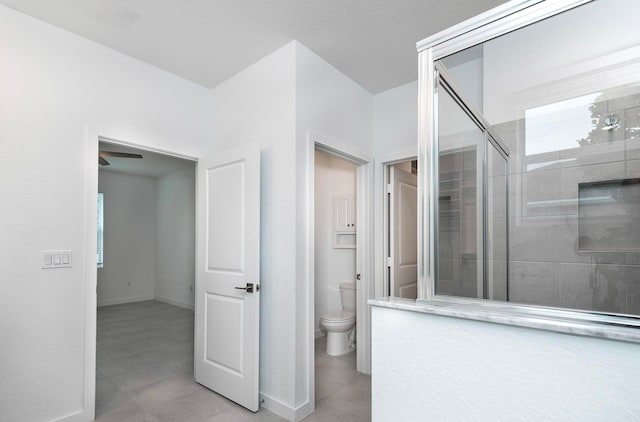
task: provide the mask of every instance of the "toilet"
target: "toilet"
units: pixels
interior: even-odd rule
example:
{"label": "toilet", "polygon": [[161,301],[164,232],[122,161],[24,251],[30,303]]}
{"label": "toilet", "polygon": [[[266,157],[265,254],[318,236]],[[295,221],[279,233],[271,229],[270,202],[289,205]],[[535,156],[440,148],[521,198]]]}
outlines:
{"label": "toilet", "polygon": [[356,316],[355,312],[356,308],[356,292],[354,283],[343,283],[339,284],[342,306],[342,310],[328,313],[322,316],[319,324],[321,329],[327,333],[326,349],[326,353],[331,356],[340,356],[349,353],[355,349],[355,329]]}

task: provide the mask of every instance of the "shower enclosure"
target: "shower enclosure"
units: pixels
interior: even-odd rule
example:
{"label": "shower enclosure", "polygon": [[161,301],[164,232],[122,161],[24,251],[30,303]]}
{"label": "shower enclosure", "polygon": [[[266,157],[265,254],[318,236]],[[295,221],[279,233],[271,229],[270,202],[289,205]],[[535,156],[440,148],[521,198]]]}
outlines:
{"label": "shower enclosure", "polygon": [[437,63],[437,128],[438,132],[437,147],[438,159],[436,163],[438,176],[437,193],[437,273],[436,294],[502,300],[508,300],[508,246],[507,171],[508,149],[478,111],[466,100],[443,65]]}
{"label": "shower enclosure", "polygon": [[[430,200],[426,202],[428,252],[424,267],[428,269],[421,298],[463,302],[484,300],[635,316],[640,315],[640,32],[633,17],[640,13],[640,3],[634,0],[600,0],[583,2],[561,13],[460,50],[452,46],[447,54],[438,53],[421,75],[428,97],[423,97],[427,138],[425,183]],[[431,55],[440,48],[436,45],[421,55]],[[625,14],[610,15],[609,10],[625,10]]]}

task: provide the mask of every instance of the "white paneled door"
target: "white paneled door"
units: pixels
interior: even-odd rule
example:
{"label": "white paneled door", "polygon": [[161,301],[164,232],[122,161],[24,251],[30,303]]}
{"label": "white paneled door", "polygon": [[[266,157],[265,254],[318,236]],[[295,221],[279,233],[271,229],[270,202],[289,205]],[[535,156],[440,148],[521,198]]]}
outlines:
{"label": "white paneled door", "polygon": [[259,368],[260,244],[260,151],[258,145],[251,144],[198,160],[197,239],[197,272],[195,307],[195,377],[197,382],[253,411],[257,411],[259,407],[258,390]]}
{"label": "white paneled door", "polygon": [[390,263],[391,291],[393,296],[413,299],[417,298],[417,176],[394,167],[390,167],[391,200],[390,243],[391,249],[390,254],[392,258]]}

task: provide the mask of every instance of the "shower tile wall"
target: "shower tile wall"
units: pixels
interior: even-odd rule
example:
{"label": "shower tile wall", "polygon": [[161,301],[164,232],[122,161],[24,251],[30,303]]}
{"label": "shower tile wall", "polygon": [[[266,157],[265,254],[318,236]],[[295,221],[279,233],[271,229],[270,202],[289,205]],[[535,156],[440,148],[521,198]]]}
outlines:
{"label": "shower tile wall", "polygon": [[[580,234],[578,193],[580,184],[595,182],[640,178],[640,94],[606,101],[596,102],[591,105],[592,129],[587,137],[575,142],[575,147],[566,149],[566,145],[527,155],[527,143],[526,132],[524,119],[493,126],[511,150],[509,173],[509,193],[510,267],[509,300],[515,302],[620,313],[640,314],[640,245],[635,245],[640,227],[640,194],[629,194],[638,190],[629,190],[611,207],[618,207],[617,214],[613,208],[602,216],[602,233],[613,232],[606,224],[614,220],[617,228],[613,243],[625,235],[630,237],[620,242],[625,247],[618,250],[602,251],[580,249],[578,239]],[[572,123],[561,119],[552,119],[543,129],[549,133],[562,133],[562,126]],[[610,130],[606,130],[605,116],[616,113],[620,118],[619,124]],[[582,223],[585,228],[585,213],[583,208]],[[595,231],[592,220],[590,230]]]}
{"label": "shower tile wall", "polygon": [[[476,297],[478,293],[477,270],[477,197],[477,160],[475,146],[464,148],[441,155],[439,161],[440,182],[439,215],[439,255],[437,293],[442,294],[466,297]],[[470,132],[462,132],[454,136],[447,137],[447,142],[454,144],[461,144],[460,139],[475,139]]]}

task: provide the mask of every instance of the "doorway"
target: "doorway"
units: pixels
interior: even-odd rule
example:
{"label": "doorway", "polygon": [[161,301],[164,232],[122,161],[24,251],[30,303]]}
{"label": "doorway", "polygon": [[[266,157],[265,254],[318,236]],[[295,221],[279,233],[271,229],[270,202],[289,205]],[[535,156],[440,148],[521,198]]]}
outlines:
{"label": "doorway", "polygon": [[[315,223],[316,219],[315,188],[315,154],[319,153],[348,163],[355,172],[355,190],[345,195],[337,194],[335,200],[331,197],[328,206],[331,214],[331,224],[326,242],[333,251],[348,250],[355,256],[355,270],[342,281],[355,283],[356,308],[355,351],[336,358],[347,362],[342,362],[342,366],[350,369],[342,374],[347,377],[355,375],[358,386],[342,386],[352,391],[367,392],[370,386],[370,328],[368,299],[372,298],[373,286],[372,278],[373,272],[371,255],[373,248],[371,242],[373,207],[371,192],[373,177],[372,158],[337,141],[309,131],[307,155],[308,183],[307,207],[309,219],[307,267],[309,284],[308,306],[309,314],[308,336],[310,356],[309,375],[310,406],[314,406],[318,415],[331,411],[330,400],[322,396],[324,389],[318,385],[315,368],[318,363],[317,357],[326,356],[326,344],[316,344],[316,335],[325,336],[317,331],[315,306],[315,269],[320,263],[316,261]],[[333,303],[341,305],[340,284],[350,284],[337,281],[331,290]],[[359,401],[363,412],[370,412],[370,394],[364,394]],[[336,223],[333,218],[333,212],[345,216]],[[339,384],[333,384],[333,391],[338,390]],[[339,383],[345,383],[344,377]],[[337,400],[340,395],[334,395]]]}
{"label": "doorway", "polygon": [[166,389],[171,385],[180,384],[184,388],[180,394],[195,393],[199,388],[193,381],[195,250],[195,161],[101,140],[99,144],[98,201],[98,238],[96,372],[96,417],[125,414],[134,417],[151,414],[161,417],[173,412],[167,405],[173,397],[166,396],[163,403],[152,400],[138,400],[143,395]]}
{"label": "doorway", "polygon": [[417,299],[417,248],[418,198],[417,191],[418,161],[413,157],[383,164],[384,185],[383,208],[383,265],[382,292],[383,296],[404,298],[413,300]]}
{"label": "doorway", "polygon": [[[251,206],[252,212],[225,213],[222,217],[242,215],[259,221],[259,163],[260,151],[257,144],[240,146],[196,159],[178,154],[132,144],[104,137],[88,126],[85,154],[87,165],[87,177],[85,187],[85,236],[88,253],[84,256],[86,277],[85,300],[85,387],[84,402],[88,415],[96,416],[96,342],[97,272],[96,265],[98,176],[99,142],[105,142],[123,148],[128,147],[141,149],[146,154],[155,153],[188,160],[197,164],[196,185],[196,226],[208,228],[208,245],[203,242],[203,230],[199,230],[195,242],[191,242],[196,251],[196,262],[202,264],[203,251],[222,250],[223,252],[205,254],[208,270],[216,266],[211,260],[229,258],[220,245],[226,238],[212,235],[216,228],[211,223],[211,216],[216,217],[216,226],[230,227],[225,218],[220,218],[220,213],[233,208],[216,193],[211,191],[212,183],[221,182],[216,185],[231,196],[242,190],[230,188],[225,170],[242,169],[252,174],[231,180],[251,181],[251,186],[244,190],[244,199],[240,202]],[[135,398],[130,396],[116,402],[112,415],[104,418],[116,420],[148,420],[157,412],[160,420],[224,420],[249,418],[257,408],[249,410],[236,404],[244,405],[238,397],[242,394],[250,394],[257,404],[258,398],[257,369],[249,371],[246,364],[243,372],[254,374],[254,385],[241,391],[228,391],[196,377],[206,375],[202,368],[198,369],[198,362],[206,361],[215,363],[230,348],[239,346],[228,338],[223,341],[209,342],[200,349],[194,339],[194,329],[168,327],[190,336],[191,340],[187,342],[192,351],[189,364],[179,363],[168,368],[161,364],[141,369],[142,375],[163,378],[147,386],[142,386],[133,390]],[[203,332],[197,328],[210,327],[218,318],[203,319],[202,312],[205,308],[201,302],[196,301],[195,309],[200,311],[195,316],[195,340],[213,339],[211,330]],[[196,269],[194,293],[196,298],[211,298],[211,294],[205,295],[206,281]],[[255,339],[255,347],[243,349],[242,360],[254,359],[257,365],[258,347],[258,336],[248,332],[244,326],[243,330]],[[249,239],[245,235],[242,241],[237,243],[250,248],[256,257],[259,253],[259,239]],[[189,369],[180,376],[165,378],[164,371],[183,370],[188,365]],[[247,286],[230,286],[231,292],[254,294]],[[248,324],[259,325],[259,319],[240,318]],[[262,410],[267,417],[280,420],[267,410]],[[157,354],[170,354],[172,349],[160,349]],[[241,343],[247,344],[246,339],[235,337]],[[255,228],[244,232],[258,233]],[[127,326],[131,321],[116,323]],[[205,352],[205,356],[198,352],[194,353],[193,349]],[[159,302],[162,306],[176,306]],[[147,362],[155,358],[141,358]],[[130,359],[141,360],[140,355]],[[152,340],[144,346],[154,345]],[[183,311],[192,312],[184,306]],[[252,281],[260,283],[257,277]],[[260,285],[254,285],[257,292]]]}
{"label": "doorway", "polygon": [[315,155],[314,185],[315,219],[314,223],[315,241],[315,273],[314,277],[315,309],[315,318],[314,323],[315,335],[316,401],[325,400],[339,388],[349,384],[357,378],[356,363],[356,298],[355,294],[356,282],[356,164],[340,157],[317,149]]}
{"label": "doorway", "polygon": [[100,163],[98,180],[99,206],[98,215],[103,218],[98,228],[98,307],[154,299],[192,310],[194,306],[195,228],[195,161],[166,155],[127,146],[101,141],[99,145]]}

